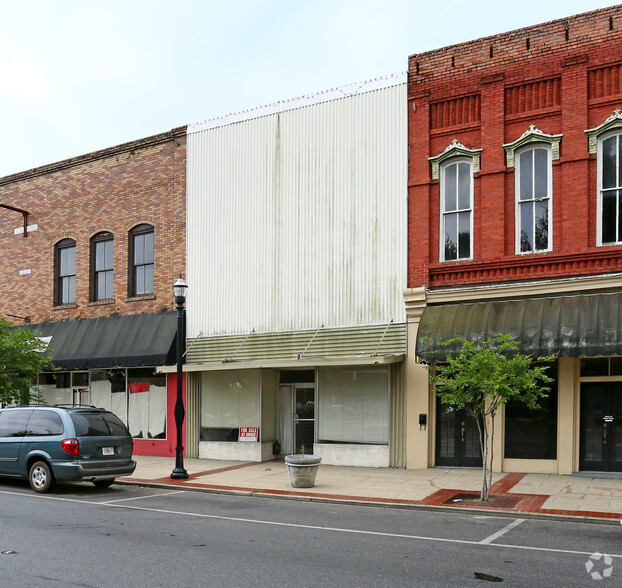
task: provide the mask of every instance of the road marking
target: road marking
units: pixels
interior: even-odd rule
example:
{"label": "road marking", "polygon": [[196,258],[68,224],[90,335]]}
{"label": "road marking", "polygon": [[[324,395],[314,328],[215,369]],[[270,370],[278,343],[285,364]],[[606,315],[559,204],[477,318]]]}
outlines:
{"label": "road marking", "polygon": [[135,497],[106,501],[98,502],[98,504],[106,504],[110,505],[114,503],[123,502],[127,501],[140,500],[157,497],[166,496],[184,493],[186,491],[180,490],[179,491],[175,491],[164,493],[158,494],[158,493],[150,495],[144,496]]}
{"label": "road marking", "polygon": [[493,534],[479,542],[481,544],[489,544],[493,541],[504,535],[512,529],[521,524],[526,519],[517,519],[505,527]]}
{"label": "road marking", "polygon": [[[350,534],[366,535],[444,543],[491,547],[574,555],[591,556],[594,551],[582,551],[540,547],[490,543],[484,544],[480,541],[441,538],[382,532],[342,528],[259,520],[188,512],[120,504],[112,504],[80,499],[65,498],[38,494],[34,495],[16,492],[0,491],[0,494],[8,494],[37,499],[39,501],[58,501],[76,503],[88,505],[103,505],[108,507],[164,514],[234,522],[238,522],[272,526],[336,532]],[[607,553],[608,557],[622,559],[622,554]]]}

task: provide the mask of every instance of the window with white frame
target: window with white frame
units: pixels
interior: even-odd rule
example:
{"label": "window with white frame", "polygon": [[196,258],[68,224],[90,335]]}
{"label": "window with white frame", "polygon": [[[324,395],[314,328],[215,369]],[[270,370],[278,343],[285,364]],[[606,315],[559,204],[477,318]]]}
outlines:
{"label": "window with white frame", "polygon": [[549,145],[543,144],[536,144],[518,152],[515,157],[516,172],[515,177],[516,211],[516,233],[517,253],[530,253],[550,250],[552,233],[551,229],[552,173],[551,149]]}
{"label": "window with white frame", "polygon": [[598,189],[599,211],[600,245],[622,243],[622,133],[617,132],[613,134],[609,134],[599,138],[598,157]]}
{"label": "window with white frame", "polygon": [[449,160],[441,166],[440,181],[441,203],[441,227],[440,260],[445,261],[468,259],[472,258],[473,206],[473,159],[461,158]]}

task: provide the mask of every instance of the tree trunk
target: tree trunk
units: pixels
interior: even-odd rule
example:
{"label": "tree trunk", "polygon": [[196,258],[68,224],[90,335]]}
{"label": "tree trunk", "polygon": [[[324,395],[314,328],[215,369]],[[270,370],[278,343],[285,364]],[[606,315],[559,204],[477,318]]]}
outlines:
{"label": "tree trunk", "polygon": [[478,428],[480,441],[480,447],[482,458],[482,487],[480,497],[481,500],[488,500],[490,490],[487,476],[488,470],[487,466],[488,462],[488,437],[485,416],[481,415],[477,415],[475,418]]}

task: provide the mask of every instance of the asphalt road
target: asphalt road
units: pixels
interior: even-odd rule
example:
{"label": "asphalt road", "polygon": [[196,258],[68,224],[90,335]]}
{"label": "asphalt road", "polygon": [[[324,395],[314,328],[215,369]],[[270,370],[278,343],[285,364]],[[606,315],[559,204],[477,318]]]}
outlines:
{"label": "asphalt road", "polygon": [[114,485],[109,489],[97,489],[89,484],[61,485],[52,495],[38,496],[24,483],[0,480],[0,586],[4,588],[40,586],[55,587],[266,586],[362,586],[443,586],[458,587],[500,584],[507,586],[622,586],[622,526],[500,517],[454,511],[450,513],[419,510],[328,504],[282,499],[218,495],[197,492]]}

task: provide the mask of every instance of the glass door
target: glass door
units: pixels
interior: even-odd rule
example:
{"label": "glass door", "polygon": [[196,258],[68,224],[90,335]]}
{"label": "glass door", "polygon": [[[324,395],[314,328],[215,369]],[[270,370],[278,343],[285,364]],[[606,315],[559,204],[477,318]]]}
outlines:
{"label": "glass door", "polygon": [[584,471],[622,471],[622,382],[585,382],[581,384],[580,431],[580,469]]}
{"label": "glass door", "polygon": [[297,384],[293,386],[294,390],[293,406],[294,440],[295,453],[313,454],[313,448],[315,429],[315,388],[313,385]]}
{"label": "glass door", "polygon": [[440,466],[463,467],[481,467],[482,463],[479,435],[479,431],[475,420],[471,414],[464,410],[450,410],[437,399],[436,442],[436,458],[435,465]]}

